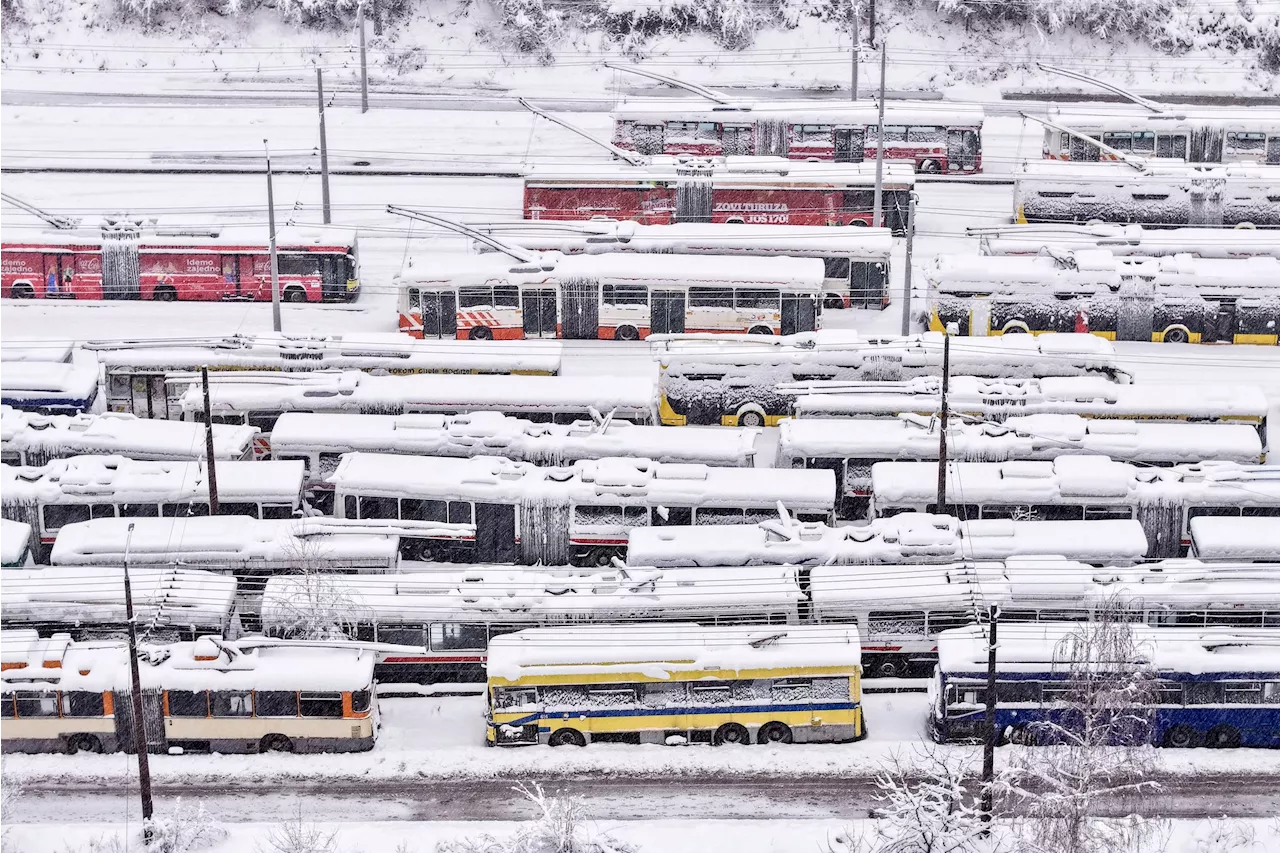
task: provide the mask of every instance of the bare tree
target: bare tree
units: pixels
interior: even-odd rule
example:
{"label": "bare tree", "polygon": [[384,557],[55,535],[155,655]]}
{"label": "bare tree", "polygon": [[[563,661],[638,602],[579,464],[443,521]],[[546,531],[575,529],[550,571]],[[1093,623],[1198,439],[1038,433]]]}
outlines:
{"label": "bare tree", "polygon": [[1139,802],[1159,788],[1150,778],[1154,764],[1151,709],[1157,697],[1158,678],[1150,662],[1150,653],[1136,637],[1128,617],[1136,611],[1114,597],[1098,606],[1093,620],[1080,623],[1060,639],[1054,651],[1053,672],[1061,677],[1045,684],[1043,702],[1050,709],[1044,720],[1012,731],[1010,740],[1039,747],[1015,753],[1000,789],[1017,804],[1028,822],[1021,836],[1028,849],[1056,853],[1111,853],[1115,851],[1151,849],[1160,824],[1143,821],[1099,821],[1097,815],[1103,802],[1113,811],[1118,803],[1129,803],[1137,813]]}
{"label": "bare tree", "polygon": [[280,636],[296,639],[322,640],[343,638],[352,634],[357,625],[370,619],[368,608],[355,599],[327,570],[331,565],[325,558],[324,547],[316,541],[305,539],[288,557],[295,571],[281,579],[279,595],[272,600],[270,613],[262,612],[264,626]]}
{"label": "bare tree", "polygon": [[538,817],[524,824],[506,839],[485,834],[441,842],[436,846],[436,853],[638,853],[635,846],[592,831],[589,826],[589,817],[581,798],[572,796],[548,797],[537,783],[527,785],[522,783],[513,789],[536,806]]}
{"label": "bare tree", "polygon": [[304,818],[302,807],[299,802],[296,816],[274,825],[267,833],[264,840],[257,847],[257,853],[339,853],[336,831],[325,830]]}

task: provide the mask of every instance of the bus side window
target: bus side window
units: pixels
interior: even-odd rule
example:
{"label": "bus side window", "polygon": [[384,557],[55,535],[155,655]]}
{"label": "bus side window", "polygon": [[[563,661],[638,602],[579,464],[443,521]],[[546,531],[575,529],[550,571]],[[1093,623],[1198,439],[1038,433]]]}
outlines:
{"label": "bus side window", "polygon": [[354,519],[358,518],[357,505],[357,497],[353,495],[345,495],[343,503],[343,517],[350,519]]}
{"label": "bus side window", "polygon": [[341,692],[303,692],[299,695],[299,704],[302,717],[341,718],[343,714],[343,704]]}
{"label": "bus side window", "polygon": [[56,530],[68,524],[90,520],[90,506],[83,504],[51,504],[44,507],[42,513],[44,527],[46,531]]}
{"label": "bus side window", "polygon": [[158,517],[159,513],[159,509],[157,504],[136,503],[124,503],[119,506],[119,516],[124,517],[142,517],[151,518]]}
{"label": "bus side window", "polygon": [[485,625],[466,623],[431,623],[431,650],[437,651],[473,650],[482,651],[487,647],[488,633]]}
{"label": "bus side window", "polygon": [[168,715],[172,717],[193,718],[204,718],[209,716],[208,691],[190,691],[168,690],[167,694],[168,704]]}
{"label": "bus side window", "polygon": [[359,518],[364,519],[399,519],[398,500],[392,497],[359,496]]}
{"label": "bus side window", "polygon": [[692,507],[656,507],[653,513],[653,526],[688,526],[692,524]]}
{"label": "bus side window", "polygon": [[191,502],[189,503],[167,503],[161,504],[161,513],[163,517],[201,517],[209,515],[209,504],[205,502]]}
{"label": "bus side window", "polygon": [[[260,517],[263,519],[289,519],[293,517],[293,507],[289,504],[263,504],[261,507],[261,513]],[[251,510],[250,514],[254,514]]]}
{"label": "bus side window", "polygon": [[253,715],[252,692],[247,690],[231,690],[229,691],[215,691],[211,693],[211,700],[212,717],[247,717]]}
{"label": "bus side window", "polygon": [[62,713],[63,717],[85,718],[102,717],[105,712],[105,707],[103,693],[86,691],[62,692]]}
{"label": "bus side window", "polygon": [[223,502],[219,501],[219,515],[242,515],[258,517],[258,505],[254,503],[242,502]]}

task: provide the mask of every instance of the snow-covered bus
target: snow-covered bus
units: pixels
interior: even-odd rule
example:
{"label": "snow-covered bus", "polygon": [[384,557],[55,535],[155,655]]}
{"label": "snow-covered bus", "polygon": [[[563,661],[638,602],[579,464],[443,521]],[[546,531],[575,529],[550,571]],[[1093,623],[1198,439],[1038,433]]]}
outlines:
{"label": "snow-covered bus", "polygon": [[[876,166],[872,163],[810,163],[771,157],[731,157],[716,161],[682,158],[654,158],[652,165],[636,166],[614,163],[582,163],[530,169],[525,174],[523,216],[532,220],[589,220],[601,216],[616,219],[635,219],[643,224],[708,223],[791,225],[873,225]],[[879,223],[903,235],[915,176],[910,167],[888,162],[883,165],[882,189],[883,221]]]}
{"label": "snow-covered bus", "polygon": [[1062,222],[1083,224],[1098,221],[1117,223],[1135,222],[1151,228],[1190,226],[1235,226],[1265,228],[1280,227],[1280,167],[1235,164],[1206,169],[1187,164],[1148,165],[1140,171],[1125,163],[1074,163],[1032,162],[1014,173],[1014,221],[1020,223]]}
{"label": "snow-covered bus", "polygon": [[1104,249],[1116,256],[1153,257],[1187,254],[1200,258],[1221,258],[1280,257],[1280,241],[1268,231],[1255,229],[1191,228],[1149,229],[1137,224],[1093,223],[1084,225],[1064,224],[1017,225],[965,229],[972,236],[979,236],[981,252],[985,255],[1059,255],[1083,249]]}
{"label": "snow-covered bus", "polygon": [[[879,107],[874,101],[848,102],[774,101],[728,105],[688,99],[650,99],[624,102],[614,109],[614,146],[646,155],[687,154],[702,156],[771,155],[793,159],[844,162],[875,161],[879,144]],[[917,172],[929,174],[973,174],[981,171],[983,111],[980,107],[952,104],[898,101],[885,103],[884,159],[909,162]]]}
{"label": "snow-covered bus", "polygon": [[[41,563],[64,526],[93,519],[122,519],[122,525],[133,519],[209,516],[210,477],[202,461],[136,461],[117,456],[79,456],[54,460],[41,467],[3,466],[0,472],[0,508],[5,518],[28,523],[38,532]],[[301,462],[230,461],[218,463],[216,470],[220,515],[241,515],[264,519],[289,519],[302,509],[304,474]]]}
{"label": "snow-covered bus", "polygon": [[397,333],[361,333],[354,335],[318,336],[236,335],[225,338],[136,341],[89,341],[85,346],[96,353],[104,371],[107,409],[148,418],[182,419],[178,397],[182,386],[166,385],[166,378],[181,374],[197,374],[202,367],[208,367],[212,376],[222,373],[302,373],[324,370],[345,370],[396,374],[437,373],[482,374],[559,374],[563,346],[557,341],[530,341],[494,344],[459,342],[443,348],[437,343],[415,341]]}
{"label": "snow-covered bus", "polygon": [[95,364],[42,361],[5,361],[3,365],[3,374],[0,378],[0,404],[24,411],[50,415],[71,415],[92,411],[97,401],[99,388],[99,370]]}
{"label": "snow-covered bus", "polygon": [[[542,252],[557,251],[566,254],[639,253],[670,253],[678,255],[777,256],[820,259],[824,262],[823,307],[831,310],[852,307],[881,309],[889,305],[888,286],[893,239],[889,228],[834,229],[823,226],[781,225],[754,225],[747,230],[732,224],[689,223],[665,225],[645,225],[632,221],[601,218],[577,222],[539,220],[474,224],[470,227],[510,244]],[[478,240],[475,247],[482,251],[491,248]]]}
{"label": "snow-covered bus", "polygon": [[628,532],[635,527],[710,524],[749,524],[778,515],[780,505],[803,521],[830,521],[833,516],[835,478],[830,471],[719,468],[696,464],[656,463],[648,459],[614,458],[580,461],[565,467],[542,467],[500,458],[413,457],[359,452],[345,454],[330,480],[335,492],[335,514],[342,519],[394,519],[439,526],[439,530],[424,530],[422,537],[401,539],[407,557],[455,562],[604,565],[626,552]]}
{"label": "snow-covered bus", "polygon": [[1052,332],[1087,332],[1110,339],[1178,343],[1227,343],[1275,345],[1280,337],[1280,259],[1269,256],[1238,259],[1202,259],[1186,255],[1138,260],[1117,257],[1107,250],[1094,249],[1053,256],[1024,257],[939,255],[923,267],[929,293],[928,327],[938,332],[954,325],[960,335],[979,336]]}
{"label": "snow-covered bus", "polygon": [[1223,560],[1268,563],[1280,563],[1280,524],[1274,517],[1234,515],[1200,515],[1189,520],[1190,542],[1189,556],[1205,560]]}
{"label": "snow-covered bus", "polygon": [[[1157,113],[1125,104],[1107,109],[1067,106],[1051,108],[1050,115],[1054,122],[1101,142],[1109,148],[1144,158],[1170,159],[1194,163],[1252,162],[1280,166],[1280,114],[1262,107],[1248,109],[1178,108]],[[1046,126],[1044,134],[1043,157],[1048,160],[1083,162],[1115,159],[1115,155],[1104,151],[1072,134]]]}
{"label": "snow-covered bus", "polygon": [[[949,425],[947,440],[948,457],[960,461],[1044,460],[1071,454],[1105,455],[1144,465],[1166,466],[1212,459],[1256,465],[1266,462],[1261,438],[1253,425],[1220,423],[1206,424],[1089,419],[1071,414],[1040,414],[1010,417],[998,424],[954,422]],[[865,518],[871,493],[871,465],[886,461],[937,461],[939,450],[939,426],[935,417],[907,414],[894,418],[864,420],[854,430],[847,419],[800,418],[781,421],[776,467],[829,468],[837,473],[840,518]]]}
{"label": "snow-covered bus", "polygon": [[819,322],[824,266],[817,258],[648,255],[568,255],[544,252],[531,264],[499,255],[436,255],[423,258],[397,276],[399,329],[413,338],[484,341],[547,338],[635,341],[654,333],[708,332],[786,335],[815,330]]}
{"label": "snow-covered bus", "polygon": [[[818,392],[838,393],[860,383],[887,389],[897,388],[902,380],[941,375],[944,341],[940,332],[902,337],[865,338],[851,331],[825,330],[819,333],[782,338],[682,336],[652,340],[650,349],[659,366],[659,411],[663,425],[772,426],[795,413],[793,388],[800,386]],[[1095,335],[1061,335],[976,339],[951,342],[951,371],[953,376],[1010,377],[1066,377],[1093,376],[1125,383],[1131,378],[1118,365],[1113,345]]]}
{"label": "snow-covered bus", "polygon": [[1189,520],[1201,515],[1280,518],[1280,470],[1263,466],[1244,466],[1227,462],[1209,462],[1165,468],[1140,467],[1103,456],[1074,456],[1045,461],[948,463],[946,477],[947,506],[937,507],[938,464],[921,462],[881,462],[872,466],[871,518],[889,516],[902,512],[943,512],[967,519],[1018,519],[1047,520],[1138,519],[1147,535],[1150,557],[1174,557],[1185,554],[1191,543]]}
{"label": "snow-covered bus", "polygon": [[[225,640],[206,635],[191,642],[139,647],[139,662],[144,728],[148,751],[244,753],[291,752],[352,752],[372,749],[377,735],[377,710],[373,679],[374,651],[353,645],[257,639]],[[65,633],[41,639],[34,630],[4,631],[0,699],[4,704],[4,752],[59,753],[132,751],[138,723],[132,714],[128,647],[125,643],[74,642]]]}
{"label": "snow-covered bus", "polygon": [[[4,406],[0,408],[0,461],[11,465],[38,466],[54,459],[80,455],[117,455],[136,460],[187,460],[204,458],[206,453],[205,426],[175,421],[142,419],[125,413],[83,414],[72,416],[40,416]],[[252,459],[256,428],[218,424],[213,427],[214,457],[219,460]]]}
{"label": "snow-covered bus", "polygon": [[[322,414],[451,415],[490,411],[539,423],[570,424],[583,420],[609,419],[644,424],[655,421],[655,386],[650,377],[612,376],[604,383],[599,376],[447,375],[372,375],[356,371],[326,372],[304,374],[268,374],[240,373],[221,375],[209,383],[213,422],[228,424],[249,424],[263,431],[255,440],[260,451],[269,451],[271,435],[279,418],[288,411]],[[201,383],[180,376],[172,381],[182,389],[178,396],[185,420],[203,422],[205,406]]]}

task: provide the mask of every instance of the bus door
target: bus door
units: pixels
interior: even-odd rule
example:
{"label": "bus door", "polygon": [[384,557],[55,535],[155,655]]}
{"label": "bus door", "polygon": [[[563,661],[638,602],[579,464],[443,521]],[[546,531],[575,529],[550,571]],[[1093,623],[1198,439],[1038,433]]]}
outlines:
{"label": "bus door", "polygon": [[557,290],[552,288],[524,289],[521,295],[521,302],[523,318],[523,330],[525,337],[557,337]]}
{"label": "bus door", "polygon": [[1217,314],[1206,319],[1210,320],[1205,324],[1203,340],[1207,342],[1219,342],[1234,343],[1237,326],[1237,302],[1232,299],[1225,299],[1217,303]]}
{"label": "bus door", "polygon": [[475,503],[476,540],[477,546],[475,558],[479,563],[494,564],[513,564],[519,561],[519,550],[516,537],[515,506],[511,504],[495,504]]}
{"label": "bus door", "polygon": [[686,304],[686,292],[678,290],[656,290],[652,292],[651,305],[650,334],[678,334],[685,332]]}
{"label": "bus door", "polygon": [[834,162],[851,162],[855,163],[864,161],[865,133],[865,128],[837,128],[834,132]]}
{"label": "bus door", "polygon": [[[235,255],[223,255],[221,261],[221,269],[225,294],[234,297],[239,297],[246,295],[252,298],[255,294],[252,292],[257,288],[249,287],[250,293],[242,295],[242,282],[240,257]],[[245,271],[252,280],[252,268],[251,263]]]}
{"label": "bus door", "polygon": [[644,155],[660,155],[665,153],[665,124],[644,124],[636,123],[633,127],[631,135],[632,146],[637,153]]}
{"label": "bus door", "polygon": [[871,261],[859,261],[851,263],[851,281],[850,290],[851,304],[856,307],[883,309],[888,303],[886,263]]}
{"label": "bus door", "polygon": [[420,296],[420,306],[413,306],[415,289],[410,290],[410,312],[416,307],[420,307],[422,338],[452,339],[456,337],[457,325],[456,295],[454,291],[421,291]]}
{"label": "bus door", "polygon": [[74,256],[69,254],[58,255],[54,254],[44,254],[44,279],[37,285],[47,298],[74,298],[72,287],[74,268]]}
{"label": "bus door", "polygon": [[783,292],[782,296],[781,317],[781,334],[785,336],[803,332],[815,331],[817,326],[817,303],[815,298],[806,294],[788,293]]}
{"label": "bus door", "polygon": [[972,130],[947,129],[947,154],[949,171],[972,171],[976,170],[979,145],[979,137],[977,132]]}
{"label": "bus door", "polygon": [[1265,161],[1267,165],[1280,165],[1280,135],[1270,135],[1267,140],[1266,147],[1266,159]]}
{"label": "bus door", "polygon": [[566,339],[598,339],[600,323],[599,317],[600,297],[600,283],[594,279],[566,279],[561,282],[563,298],[562,337]]}
{"label": "bus door", "polygon": [[1091,161],[1095,162],[1101,160],[1101,151],[1096,145],[1082,140],[1072,135],[1069,145],[1070,154],[1069,159],[1074,162],[1078,162]]}
{"label": "bus door", "polygon": [[723,156],[747,156],[752,154],[752,128],[748,125],[723,125],[721,140]]}

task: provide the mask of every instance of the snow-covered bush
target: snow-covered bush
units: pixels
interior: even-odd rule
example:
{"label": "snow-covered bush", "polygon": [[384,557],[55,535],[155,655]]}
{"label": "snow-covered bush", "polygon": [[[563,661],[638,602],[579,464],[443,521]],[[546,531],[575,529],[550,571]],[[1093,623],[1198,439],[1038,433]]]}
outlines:
{"label": "snow-covered bush", "polygon": [[554,62],[553,48],[563,35],[565,15],[561,10],[548,8],[545,0],[494,0],[503,28],[501,37],[521,52],[535,54],[542,64],[549,65]]}
{"label": "snow-covered bush", "polygon": [[176,800],[172,812],[153,816],[149,826],[153,837],[148,849],[157,853],[192,853],[212,846],[226,837],[227,833],[204,808],[201,802],[192,807],[184,807],[180,797]]}
{"label": "snow-covered bush", "polygon": [[304,818],[300,803],[296,815],[290,819],[274,825],[268,832],[263,842],[258,843],[257,853],[338,853],[337,831],[326,831]]}
{"label": "snow-covered bush", "polygon": [[994,24],[1008,22],[1031,25],[1043,33],[1055,33],[1067,29],[1080,30],[1104,38],[1115,35],[1127,35],[1137,38],[1150,38],[1160,31],[1161,24],[1169,18],[1173,6],[1165,0],[922,0],[923,5],[932,7],[944,15],[963,18],[978,23]]}
{"label": "snow-covered bush", "polygon": [[500,838],[485,834],[439,842],[435,853],[638,853],[635,846],[592,831],[588,825],[589,819],[581,798],[572,796],[548,797],[538,783],[531,785],[520,784],[513,789],[534,804],[539,812],[538,817],[520,827],[510,837]]}

